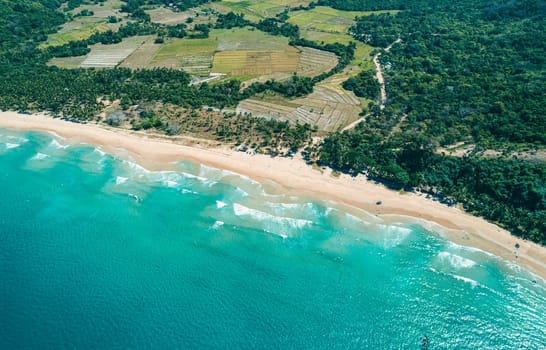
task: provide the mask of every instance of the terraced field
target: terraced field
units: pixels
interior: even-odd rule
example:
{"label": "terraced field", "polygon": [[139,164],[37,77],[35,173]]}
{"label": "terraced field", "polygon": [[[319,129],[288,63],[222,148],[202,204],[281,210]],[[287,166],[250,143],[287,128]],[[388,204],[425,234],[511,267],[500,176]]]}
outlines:
{"label": "terraced field", "polygon": [[330,52],[325,51],[312,48],[304,47],[297,47],[300,51],[300,57],[296,71],[298,75],[312,77],[316,76],[324,72],[330,71],[332,69],[338,64],[338,57],[334,54]]}
{"label": "terraced field", "polygon": [[242,101],[237,107],[236,111],[241,114],[249,113],[255,116],[278,120],[287,120],[291,122],[308,123],[312,125],[317,125],[320,130],[327,131],[332,131],[339,130],[358,119],[362,108],[362,101],[351,92],[344,90],[341,86],[342,82],[349,78],[354,72],[344,72],[333,76],[321,83],[316,85],[313,93],[305,97],[292,100],[285,99],[276,95],[268,95],[259,97],[255,97]]}

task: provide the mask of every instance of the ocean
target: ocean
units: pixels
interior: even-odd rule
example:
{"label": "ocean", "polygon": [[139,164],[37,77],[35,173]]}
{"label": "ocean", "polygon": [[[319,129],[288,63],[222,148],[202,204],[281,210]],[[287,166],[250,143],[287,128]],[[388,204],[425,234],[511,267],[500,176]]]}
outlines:
{"label": "ocean", "polygon": [[451,243],[426,227],[405,223],[386,223],[372,215],[327,201],[292,196],[275,190],[273,183],[264,185],[237,174],[186,161],[163,165],[163,170],[150,171],[135,163],[128,154],[109,155],[93,145],[73,144],[54,134],[0,129],[0,349],[427,349],[546,349],[546,284],[540,278],[489,253]]}

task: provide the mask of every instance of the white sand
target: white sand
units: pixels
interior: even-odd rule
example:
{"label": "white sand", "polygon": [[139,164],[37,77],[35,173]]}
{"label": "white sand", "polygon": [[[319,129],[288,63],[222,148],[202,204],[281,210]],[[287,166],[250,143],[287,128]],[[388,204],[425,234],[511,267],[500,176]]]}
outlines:
{"label": "white sand", "polygon": [[[434,230],[456,243],[481,249],[522,266],[546,279],[546,248],[513,236],[507,231],[481,218],[470,215],[456,208],[446,206],[413,193],[401,193],[390,190],[381,185],[368,181],[364,176],[352,177],[347,175],[333,176],[329,170],[314,169],[300,159],[274,158],[263,155],[252,155],[234,151],[222,146],[211,146],[210,141],[208,148],[181,145],[171,138],[89,124],[85,125],[67,122],[40,114],[25,115],[14,112],[0,112],[0,127],[24,130],[52,131],[60,135],[74,140],[100,145],[106,150],[115,154],[120,148],[136,156],[139,161],[148,166],[154,164],[186,159],[218,168],[229,170],[263,182],[271,181],[279,185],[280,190],[297,195],[331,200],[363,209],[388,221],[405,222],[419,222],[426,225],[436,224]],[[519,249],[514,248],[516,243],[520,245]],[[382,205],[376,205],[376,201],[381,201]]]}

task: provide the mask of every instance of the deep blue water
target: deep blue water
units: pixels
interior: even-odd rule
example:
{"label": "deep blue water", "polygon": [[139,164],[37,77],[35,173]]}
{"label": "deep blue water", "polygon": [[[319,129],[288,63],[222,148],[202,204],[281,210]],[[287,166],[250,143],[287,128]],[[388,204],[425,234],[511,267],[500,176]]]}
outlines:
{"label": "deep blue water", "polygon": [[482,251],[456,245],[419,226],[408,224],[386,224],[363,212],[347,212],[337,204],[272,193],[261,185],[238,175],[188,162],[169,164],[166,171],[149,171],[128,160],[111,156],[90,145],[73,145],[53,134],[0,130],[0,349],[105,349],[120,348],[289,349],[421,349],[421,338],[427,334],[431,349],[473,348],[478,349],[544,349],[546,345],[546,286],[541,279]]}

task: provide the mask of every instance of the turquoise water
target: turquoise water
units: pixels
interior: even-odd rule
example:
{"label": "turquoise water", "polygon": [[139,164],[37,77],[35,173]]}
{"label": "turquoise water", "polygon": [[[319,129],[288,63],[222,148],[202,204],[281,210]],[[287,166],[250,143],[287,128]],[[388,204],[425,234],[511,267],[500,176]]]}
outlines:
{"label": "turquoise water", "polygon": [[61,349],[161,348],[284,349],[421,349],[421,338],[427,334],[431,349],[477,348],[484,349],[546,348],[546,286],[541,279],[480,250],[458,246],[421,227],[408,224],[385,224],[363,212],[347,212],[335,204],[278,194],[252,180],[230,173],[187,162],[169,164],[166,171],[148,171],[125,158],[115,158],[90,145],[72,144],[53,134],[0,130],[0,349],[50,348]]}

